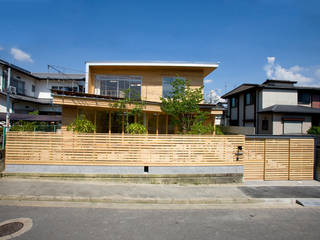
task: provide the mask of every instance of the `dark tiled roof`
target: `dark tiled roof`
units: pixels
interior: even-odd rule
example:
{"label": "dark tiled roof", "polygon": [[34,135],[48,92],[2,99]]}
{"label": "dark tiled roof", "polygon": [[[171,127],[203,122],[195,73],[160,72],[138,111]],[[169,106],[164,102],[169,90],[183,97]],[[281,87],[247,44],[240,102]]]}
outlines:
{"label": "dark tiled roof", "polygon": [[295,81],[279,80],[266,80],[264,83],[260,84],[251,84],[245,83],[227,93],[222,96],[222,98],[228,98],[232,96],[243,92],[247,90],[252,88],[267,89],[274,89],[293,90],[297,90],[316,91],[320,91],[320,87],[297,86],[293,85],[296,83]]}
{"label": "dark tiled roof", "polygon": [[244,91],[254,88],[259,86],[259,84],[250,84],[244,83],[246,84],[243,84],[234,89],[227,93],[222,96],[222,98],[228,98],[228,97]]}
{"label": "dark tiled roof", "polygon": [[36,79],[41,80],[47,80],[45,79],[54,80],[85,80],[85,74],[73,74],[65,73],[67,74],[57,73],[32,73],[29,71],[23,68],[19,67],[15,65],[0,59],[0,64],[10,67],[15,70],[19,72],[27,75]]}
{"label": "dark tiled roof", "polygon": [[[29,121],[34,121],[51,122],[61,122],[62,118],[62,116],[60,115],[35,115],[27,114],[11,113],[10,116],[10,120],[16,121],[20,120]],[[5,121],[6,119],[6,113],[0,113],[0,121]]]}
{"label": "dark tiled roof", "polygon": [[263,81],[263,84],[271,84],[275,83],[290,84],[295,84],[298,82],[296,81],[282,80],[267,79],[264,83]]}
{"label": "dark tiled roof", "polygon": [[85,74],[70,74],[52,73],[32,73],[32,75],[42,80],[48,80],[46,79],[53,80],[85,80]]}
{"label": "dark tiled roof", "polygon": [[259,113],[265,113],[269,112],[280,113],[291,113],[310,114],[320,114],[320,109],[303,106],[295,105],[272,105],[272,106],[265,108],[264,109],[259,111]]}

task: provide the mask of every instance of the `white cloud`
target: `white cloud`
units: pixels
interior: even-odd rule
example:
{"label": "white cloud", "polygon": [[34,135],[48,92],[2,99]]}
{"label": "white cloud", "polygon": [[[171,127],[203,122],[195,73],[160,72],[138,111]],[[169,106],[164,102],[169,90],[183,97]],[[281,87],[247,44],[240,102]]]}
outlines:
{"label": "white cloud", "polygon": [[304,69],[303,68],[297,65],[287,69],[278,64],[275,63],[275,57],[267,57],[267,59],[268,63],[265,65],[264,69],[266,73],[267,78],[271,79],[282,80],[287,80],[296,81],[300,84],[307,84],[312,83],[313,79],[304,75],[300,72]]}
{"label": "white cloud", "polygon": [[224,103],[227,101],[224,99],[222,99],[220,95],[221,95],[221,89],[217,89],[215,90],[211,90],[206,94],[205,95],[205,102],[211,104]]}
{"label": "white cloud", "polygon": [[211,83],[212,81],[212,79],[206,79],[205,78],[204,83]]}
{"label": "white cloud", "polygon": [[0,51],[4,50],[4,49],[1,45],[0,47]]}
{"label": "white cloud", "polygon": [[33,61],[30,55],[20,49],[16,48],[11,48],[10,54],[11,53],[15,60],[22,61],[30,62],[32,63]]}
{"label": "white cloud", "polygon": [[316,70],[315,69],[315,73],[316,77],[320,78],[320,68]]}

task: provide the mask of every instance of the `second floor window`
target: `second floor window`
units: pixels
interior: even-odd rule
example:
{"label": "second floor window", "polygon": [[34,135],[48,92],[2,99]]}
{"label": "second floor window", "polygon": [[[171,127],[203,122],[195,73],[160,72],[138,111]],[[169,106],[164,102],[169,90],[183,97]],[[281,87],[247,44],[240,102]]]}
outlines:
{"label": "second floor window", "polygon": [[181,77],[163,77],[162,80],[162,97],[165,98],[169,97],[173,90],[173,88],[171,84],[174,80],[178,79],[185,80],[185,78]]}
{"label": "second floor window", "polygon": [[11,79],[11,81],[10,85],[16,88],[16,93],[20,95],[25,95],[25,82],[20,80],[15,79]]}
{"label": "second floor window", "polygon": [[237,98],[232,98],[231,101],[231,107],[233,108],[237,107]]}
{"label": "second floor window", "polygon": [[102,95],[114,97],[124,98],[127,94],[130,99],[136,99],[140,100],[141,98],[141,91],[142,79],[140,76],[122,75],[96,75],[96,81],[100,81],[100,94]]}
{"label": "second floor window", "polygon": [[250,93],[246,93],[245,98],[245,105],[249,105],[253,104],[252,94]]}
{"label": "second floor window", "polygon": [[310,94],[308,93],[298,93],[298,104],[310,104]]}

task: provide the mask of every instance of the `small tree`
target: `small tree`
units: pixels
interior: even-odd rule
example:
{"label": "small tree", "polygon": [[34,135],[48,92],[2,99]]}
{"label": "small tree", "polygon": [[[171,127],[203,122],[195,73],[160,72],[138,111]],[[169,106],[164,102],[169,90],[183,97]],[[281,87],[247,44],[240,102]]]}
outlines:
{"label": "small tree", "polygon": [[78,117],[72,122],[67,126],[67,130],[70,131],[81,133],[91,133],[95,131],[96,129],[96,128],[92,122],[85,117],[83,114]]}
{"label": "small tree", "polygon": [[173,124],[178,127],[179,131],[183,133],[199,133],[207,132],[203,127],[203,122],[207,119],[208,115],[205,113],[200,111],[199,105],[203,99],[203,95],[202,93],[203,87],[192,89],[190,85],[189,81],[179,78],[178,78],[171,83],[172,87],[172,90],[167,98],[161,98],[162,103],[161,107],[163,111],[172,117]]}

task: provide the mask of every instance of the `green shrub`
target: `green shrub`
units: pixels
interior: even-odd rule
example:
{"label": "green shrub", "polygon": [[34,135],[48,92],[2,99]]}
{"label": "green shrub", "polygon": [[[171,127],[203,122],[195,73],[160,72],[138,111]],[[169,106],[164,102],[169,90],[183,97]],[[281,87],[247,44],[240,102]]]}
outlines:
{"label": "green shrub", "polygon": [[71,123],[67,126],[67,130],[70,131],[81,133],[93,133],[96,129],[96,128],[92,122],[85,117],[85,115],[81,115],[78,117]]}
{"label": "green shrub", "polygon": [[314,126],[310,128],[307,132],[308,134],[313,135],[320,135],[320,127],[318,126]]}
{"label": "green shrub", "polygon": [[224,133],[221,126],[217,125],[216,124],[216,128],[215,131],[216,135],[224,135]]}
{"label": "green shrub", "polygon": [[11,126],[10,131],[35,131],[36,126],[37,122],[34,122],[24,121],[21,120],[15,123]]}
{"label": "green shrub", "polygon": [[214,130],[214,126],[212,125],[207,125],[209,126],[203,125],[203,123],[201,122],[197,122],[195,123],[191,126],[191,130],[187,133],[190,134],[212,134]]}
{"label": "green shrub", "polygon": [[142,134],[146,133],[146,129],[144,125],[139,123],[132,123],[126,126],[126,132],[132,134]]}

